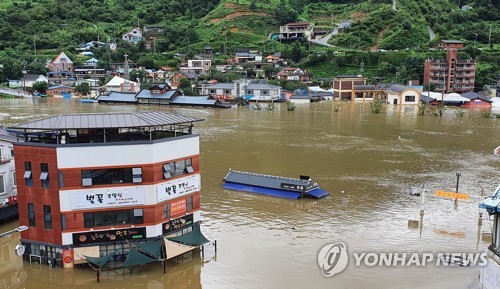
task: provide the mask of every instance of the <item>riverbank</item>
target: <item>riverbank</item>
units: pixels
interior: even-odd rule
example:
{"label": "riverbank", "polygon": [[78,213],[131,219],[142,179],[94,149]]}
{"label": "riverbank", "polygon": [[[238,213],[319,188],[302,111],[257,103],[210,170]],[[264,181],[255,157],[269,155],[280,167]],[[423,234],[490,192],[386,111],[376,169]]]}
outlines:
{"label": "riverbank", "polygon": [[[471,288],[478,280],[479,269],[461,267],[439,268],[432,266],[413,268],[356,267],[351,263],[344,272],[330,278],[323,277],[317,263],[317,253],[326,244],[339,241],[345,242],[350,252],[414,252],[439,252],[446,250],[461,252],[481,252],[488,244],[477,231],[478,205],[482,187],[485,193],[497,186],[500,163],[492,151],[500,142],[500,122],[482,117],[480,111],[468,110],[463,118],[457,118],[450,108],[442,117],[431,115],[418,116],[418,107],[388,106],[379,114],[372,114],[367,103],[353,103],[323,102],[299,107],[290,113],[283,104],[280,110],[271,111],[242,108],[220,110],[157,106],[97,105],[80,104],[73,100],[47,98],[34,100],[22,99],[0,99],[0,123],[8,125],[55,114],[71,112],[123,112],[157,110],[206,119],[194,130],[201,135],[202,216],[204,228],[209,236],[218,240],[219,247],[216,260],[213,251],[206,251],[204,262],[193,256],[194,262],[168,264],[167,274],[163,276],[161,267],[147,266],[133,275],[102,277],[101,288],[185,286],[191,288],[331,288],[333,283],[340,288],[407,288],[411,283],[411,288]],[[229,168],[268,174],[289,176],[310,175],[331,195],[320,201],[308,200],[290,201],[222,189],[222,179]],[[25,275],[25,281],[15,283],[27,288],[50,284],[55,288],[84,287],[96,281],[94,271],[71,271],[16,262],[12,253],[0,261],[10,263],[11,267],[0,267],[0,282],[11,282],[12,276]],[[408,219],[419,219],[420,198],[409,196],[409,187],[423,185],[429,190],[422,230],[408,228]],[[452,201],[433,197],[435,189],[449,190],[455,187],[456,171],[461,171],[460,191],[471,195],[470,202],[459,202],[457,209]],[[479,233],[490,232],[486,215]],[[5,244],[12,246],[18,241],[14,239]]]}

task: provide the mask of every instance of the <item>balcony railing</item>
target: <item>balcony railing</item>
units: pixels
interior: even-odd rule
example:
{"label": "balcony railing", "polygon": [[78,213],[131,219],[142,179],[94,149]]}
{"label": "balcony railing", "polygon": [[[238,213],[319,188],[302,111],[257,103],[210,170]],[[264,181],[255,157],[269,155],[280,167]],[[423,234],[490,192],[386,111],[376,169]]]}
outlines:
{"label": "balcony railing", "polygon": [[191,134],[191,128],[185,127],[187,128],[179,128],[174,131],[163,131],[163,130],[147,132],[135,132],[115,133],[117,132],[105,133],[85,134],[71,135],[67,133],[56,133],[52,132],[48,133],[36,132],[30,133],[25,135],[20,133],[18,135],[19,138],[31,143],[56,144],[62,145],[67,144],[99,143],[131,142],[134,141],[149,141],[167,138],[173,138]]}

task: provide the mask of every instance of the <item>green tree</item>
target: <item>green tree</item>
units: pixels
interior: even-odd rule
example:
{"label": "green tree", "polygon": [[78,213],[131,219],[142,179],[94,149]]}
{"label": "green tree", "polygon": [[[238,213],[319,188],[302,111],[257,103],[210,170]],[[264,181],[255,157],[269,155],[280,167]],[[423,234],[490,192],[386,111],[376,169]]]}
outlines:
{"label": "green tree", "polygon": [[48,88],[48,83],[43,81],[37,81],[33,83],[33,90],[37,91],[39,93],[45,93]]}
{"label": "green tree", "polygon": [[180,83],[178,88],[186,95],[194,95],[194,92],[191,85],[192,85],[190,81],[186,78],[181,78]]}
{"label": "green tree", "polygon": [[291,59],[295,62],[299,62],[303,57],[304,56],[304,52],[302,49],[300,42],[296,41],[293,45],[290,54],[290,59]]}
{"label": "green tree", "polygon": [[90,94],[91,90],[91,89],[90,85],[86,82],[83,82],[75,87],[75,91],[83,95],[87,95]]}
{"label": "green tree", "polygon": [[279,25],[283,25],[291,22],[295,22],[296,21],[298,16],[297,12],[293,9],[289,7],[288,3],[289,2],[285,0],[281,0],[279,5],[276,8],[273,13],[278,24]]}

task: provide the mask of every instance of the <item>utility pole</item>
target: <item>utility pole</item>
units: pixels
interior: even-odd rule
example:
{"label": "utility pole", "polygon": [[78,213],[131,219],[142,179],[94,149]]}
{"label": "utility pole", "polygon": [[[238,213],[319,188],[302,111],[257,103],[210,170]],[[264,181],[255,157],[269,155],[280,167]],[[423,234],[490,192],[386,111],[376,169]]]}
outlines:
{"label": "utility pole", "polygon": [[23,72],[22,70],[23,78],[23,97],[25,97],[26,90],[25,81],[26,81],[25,78],[27,73],[26,68],[26,61],[23,60],[22,65],[23,63]]}
{"label": "utility pole", "polygon": [[97,85],[96,69],[97,64],[95,61],[94,66],[94,79],[93,83],[94,83],[95,96],[96,100],[98,96]]}
{"label": "utility pole", "polygon": [[128,55],[126,54],[123,56],[125,57],[124,72],[124,77],[125,79],[129,79],[129,70],[128,59]]}

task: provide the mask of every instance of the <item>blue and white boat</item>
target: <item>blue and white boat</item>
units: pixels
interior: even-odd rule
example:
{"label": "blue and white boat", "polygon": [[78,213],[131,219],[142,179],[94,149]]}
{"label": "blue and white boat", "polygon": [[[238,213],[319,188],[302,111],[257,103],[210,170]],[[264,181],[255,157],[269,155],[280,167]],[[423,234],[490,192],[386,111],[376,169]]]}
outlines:
{"label": "blue and white boat", "polygon": [[95,99],[91,98],[82,98],[84,99],[79,99],[78,102],[83,103],[97,103],[99,102]]}
{"label": "blue and white boat", "polygon": [[299,179],[295,178],[291,178],[246,172],[236,171],[230,169],[228,173],[224,178],[223,188],[254,193],[291,199],[297,199],[303,197],[310,197],[318,199],[326,196],[330,193],[321,189],[316,182],[312,181],[309,176],[301,176]]}

